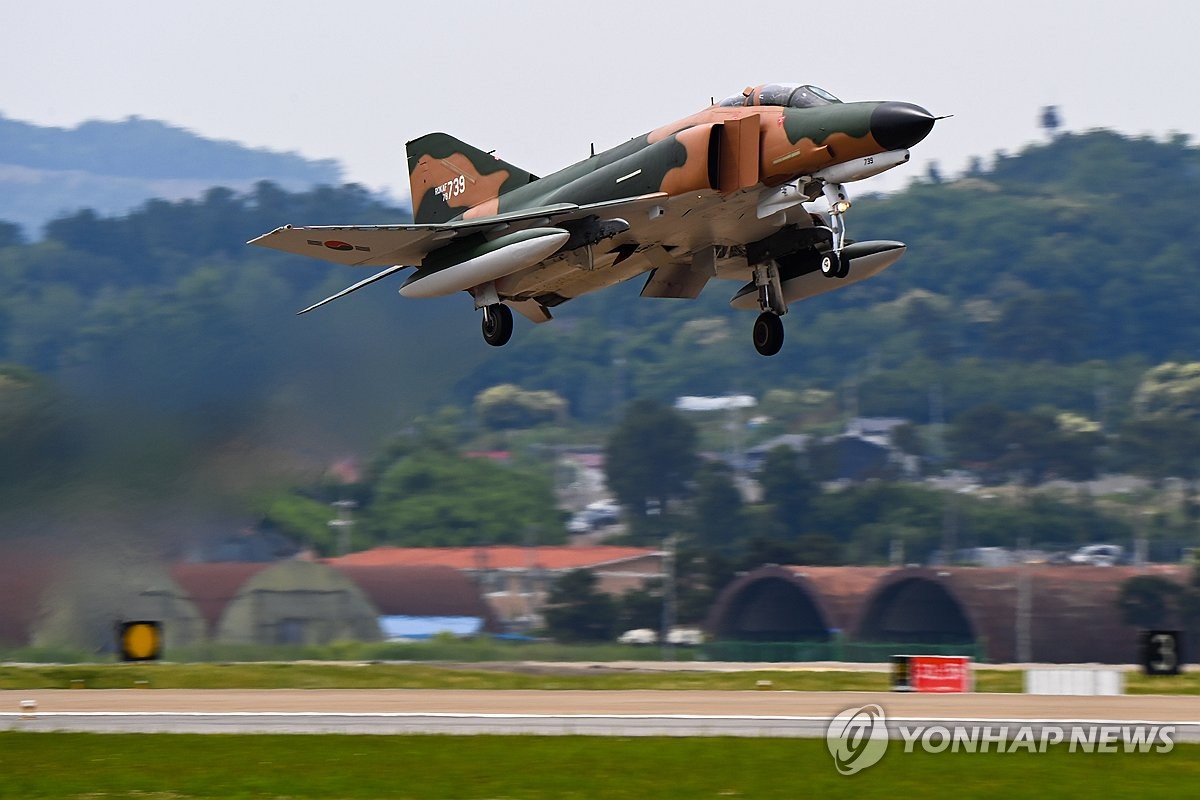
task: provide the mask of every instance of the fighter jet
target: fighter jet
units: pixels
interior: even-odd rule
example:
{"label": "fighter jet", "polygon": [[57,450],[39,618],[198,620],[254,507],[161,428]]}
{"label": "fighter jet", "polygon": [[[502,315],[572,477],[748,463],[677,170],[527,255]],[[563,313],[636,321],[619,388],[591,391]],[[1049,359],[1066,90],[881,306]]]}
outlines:
{"label": "fighter jet", "polygon": [[731,298],[733,308],[759,311],[752,336],[755,349],[765,357],[779,352],[784,340],[783,316],[791,303],[869,278],[895,263],[906,249],[900,241],[854,241],[847,237],[845,215],[852,205],[844,184],[870,177],[909,161],[909,149],[927,136],[937,118],[920,106],[904,102],[843,102],[817,86],[774,83],[748,88],[699,112],[541,178],[444,133],[432,133],[406,143],[414,223],[391,225],[283,226],[249,243],[353,266],[385,268],[298,313],[303,314],[403,270],[414,269],[398,290],[405,298],[430,298],[466,291],[482,314],[483,337],[490,346],[506,345],[513,332],[513,309],[538,324],[551,320],[551,309],[584,294],[647,274],[641,295],[656,298],[695,298],[713,277],[745,283]]}

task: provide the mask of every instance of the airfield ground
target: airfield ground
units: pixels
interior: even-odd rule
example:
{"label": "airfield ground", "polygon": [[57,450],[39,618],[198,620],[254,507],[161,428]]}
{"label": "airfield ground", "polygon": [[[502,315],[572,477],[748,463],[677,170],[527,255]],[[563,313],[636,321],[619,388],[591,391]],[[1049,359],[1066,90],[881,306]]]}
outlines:
{"label": "airfield ground", "polygon": [[[191,735],[40,733],[55,713],[80,715],[118,713],[134,721],[165,712],[188,714],[283,714],[335,720],[333,730],[353,730],[354,718],[369,715],[590,715],[828,718],[846,708],[876,701],[894,717],[1010,720],[1099,719],[1194,722],[1200,719],[1196,673],[1149,685],[1163,693],[1102,697],[1032,697],[1010,691],[941,696],[830,690],[829,685],[888,679],[876,666],[854,670],[802,669],[682,671],[638,664],[634,667],[534,665],[481,669],[481,665],[96,665],[0,667],[3,685],[26,684],[0,692],[0,797],[208,798],[409,797],[602,797],[606,798],[874,796],[971,797],[1130,797],[1200,785],[1200,746],[1180,743],[1169,753],[1065,753],[948,754],[904,753],[895,744],[881,763],[851,778],[837,774],[822,738],[777,738],[766,728],[745,739],[714,736],[712,727],[670,736],[492,736],[243,734]],[[208,683],[246,688],[51,688],[82,685],[159,686],[197,681],[192,669],[209,675]],[[256,688],[271,680],[320,687],[351,680],[392,683],[361,688]],[[980,676],[1009,687],[1021,673],[987,668]],[[466,685],[553,685],[561,688],[461,688]],[[39,720],[21,712],[22,702],[33,700]],[[792,682],[825,688],[812,691],[781,688]],[[630,682],[650,688],[601,688]],[[426,688],[391,688],[409,683],[427,684]]]}

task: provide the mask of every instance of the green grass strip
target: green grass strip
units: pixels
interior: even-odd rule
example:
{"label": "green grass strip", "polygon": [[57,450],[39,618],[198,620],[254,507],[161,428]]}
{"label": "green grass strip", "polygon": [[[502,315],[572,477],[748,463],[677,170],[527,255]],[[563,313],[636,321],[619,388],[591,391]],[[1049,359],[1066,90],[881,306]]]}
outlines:
{"label": "green grass strip", "polygon": [[154,798],[162,800],[192,798],[463,798],[601,798],[612,799],[731,798],[878,797],[1062,798],[1176,796],[1200,784],[1200,746],[1178,745],[1169,753],[1076,754],[1059,747],[1042,754],[904,753],[899,742],[893,742],[882,762],[850,778],[837,774],[823,740],[703,738],[642,738],[498,736],[133,735],[0,732],[0,796],[27,798]]}
{"label": "green grass strip", "polygon": [[[738,690],[756,688],[759,681],[770,681],[773,689],[799,691],[887,691],[890,679],[888,673],[840,671],[657,672],[540,672],[402,664],[243,663],[229,664],[148,664],[54,665],[0,666],[0,689],[111,688],[287,689],[292,688],[378,689],[383,688],[444,689],[661,689],[693,689]],[[1150,678],[1134,672],[1126,675],[1128,694],[1200,695],[1200,672]],[[976,690],[983,692],[1022,692],[1022,672],[980,669],[976,673]]]}

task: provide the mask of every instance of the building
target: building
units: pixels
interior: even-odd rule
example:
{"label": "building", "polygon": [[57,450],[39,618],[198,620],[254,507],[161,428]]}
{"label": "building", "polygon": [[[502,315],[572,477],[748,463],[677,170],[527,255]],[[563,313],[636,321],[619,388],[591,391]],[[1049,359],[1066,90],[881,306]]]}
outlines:
{"label": "building", "polygon": [[574,547],[570,546],[536,547],[501,546],[415,548],[382,547],[327,560],[329,564],[340,569],[350,567],[449,567],[468,577],[484,596],[500,624],[509,630],[526,630],[539,626],[547,591],[557,576],[578,569],[587,569],[597,576],[599,590],[617,595],[642,586],[649,580],[663,577],[664,553],[651,548],[598,545]]}
{"label": "building", "polygon": [[922,649],[929,653],[948,648],[979,654],[991,662],[1100,663],[1132,663],[1138,660],[1138,630],[1122,621],[1116,602],[1123,582],[1134,575],[1155,574],[1183,584],[1187,577],[1185,567],[1114,567],[1030,565],[1004,568],[952,567],[937,568],[827,567],[763,567],[747,574],[724,589],[705,624],[710,637],[728,642],[806,645],[769,651],[804,655],[777,660],[802,660],[837,657],[848,652],[873,653],[870,661],[891,650]]}
{"label": "building", "polygon": [[464,636],[500,632],[501,627],[491,606],[484,600],[475,584],[462,572],[446,566],[373,566],[334,564],[333,568],[347,577],[364,592],[377,612],[381,635],[387,641],[419,639],[442,633]]}
{"label": "building", "polygon": [[39,538],[7,541],[0,548],[0,647],[62,647],[98,654],[114,652],[116,624],[123,621],[154,620],[162,622],[166,649],[198,643],[204,635],[201,615],[184,590],[160,564],[135,551],[117,546]]}
{"label": "building", "polygon": [[208,640],[224,643],[255,644],[320,645],[342,640],[375,641],[381,638],[377,612],[361,589],[347,576],[323,564],[304,561],[291,560],[272,563],[216,563],[175,565],[170,572],[192,599],[203,617]]}

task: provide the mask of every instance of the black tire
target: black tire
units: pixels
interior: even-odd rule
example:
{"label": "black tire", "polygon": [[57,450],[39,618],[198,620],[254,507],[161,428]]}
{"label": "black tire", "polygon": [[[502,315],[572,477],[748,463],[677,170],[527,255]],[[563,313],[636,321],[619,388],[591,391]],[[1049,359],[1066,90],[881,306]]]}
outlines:
{"label": "black tire", "polygon": [[850,269],[850,260],[839,254],[839,268],[837,276],[839,278],[845,278],[849,275]]}
{"label": "black tire", "polygon": [[767,356],[772,356],[778,353],[782,347],[784,340],[784,327],[779,316],[770,312],[763,312],[755,321],[753,329],[753,340],[755,348],[760,355]]}
{"label": "black tire", "polygon": [[503,304],[494,304],[487,307],[483,316],[482,331],[484,340],[493,347],[499,347],[507,344],[511,338],[514,326],[512,313],[509,307]]}
{"label": "black tire", "polygon": [[830,251],[821,256],[820,265],[820,271],[827,277],[842,277],[844,273],[842,259],[838,253],[834,251]]}

